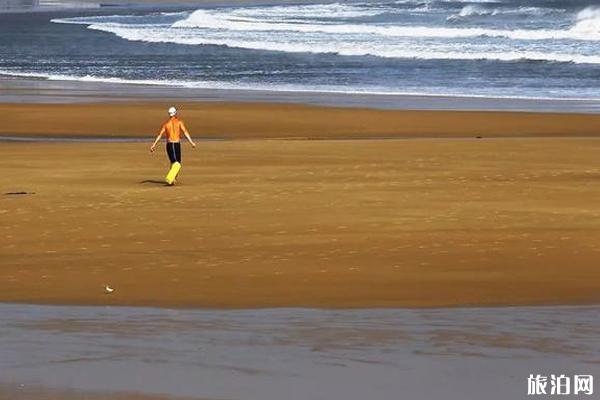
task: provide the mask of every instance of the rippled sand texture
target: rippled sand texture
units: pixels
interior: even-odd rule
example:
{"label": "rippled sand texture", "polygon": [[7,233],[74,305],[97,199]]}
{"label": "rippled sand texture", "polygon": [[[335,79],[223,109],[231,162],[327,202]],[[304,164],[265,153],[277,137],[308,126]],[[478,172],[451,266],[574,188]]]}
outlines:
{"label": "rippled sand texture", "polygon": [[[97,397],[63,397],[59,399],[113,399],[158,400],[162,397],[147,399],[140,394],[162,396],[171,399],[181,396],[197,399],[296,400],[314,399],[351,400],[398,398],[416,400],[447,399],[526,399],[528,374],[600,374],[598,307],[570,307],[403,310],[306,310],[294,309],[227,311],[172,310],[144,308],[44,307],[36,306],[0,305],[2,343],[0,350],[1,383],[9,384],[19,393],[44,393],[42,388],[56,390],[76,390],[80,393],[101,392]],[[55,399],[24,395],[15,399]],[[125,397],[123,392],[138,393],[138,397]],[[101,393],[113,392],[112,397]]]}
{"label": "rippled sand texture", "polygon": [[[202,142],[194,152],[185,145],[180,187],[166,187],[161,183],[167,167],[163,148],[150,156],[147,144],[5,143],[0,146],[0,216],[1,254],[0,301],[218,307],[322,306],[333,307],[421,306],[597,303],[600,251],[600,141],[596,139],[501,139],[431,140],[264,141]],[[105,283],[116,289],[111,295],[104,294]]]}

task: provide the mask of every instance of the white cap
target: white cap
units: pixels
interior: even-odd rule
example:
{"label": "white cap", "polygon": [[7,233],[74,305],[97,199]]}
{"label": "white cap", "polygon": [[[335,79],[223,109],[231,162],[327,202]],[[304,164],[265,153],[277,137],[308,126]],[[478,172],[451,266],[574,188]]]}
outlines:
{"label": "white cap", "polygon": [[168,114],[171,116],[175,116],[177,113],[177,109],[173,106],[168,109]]}

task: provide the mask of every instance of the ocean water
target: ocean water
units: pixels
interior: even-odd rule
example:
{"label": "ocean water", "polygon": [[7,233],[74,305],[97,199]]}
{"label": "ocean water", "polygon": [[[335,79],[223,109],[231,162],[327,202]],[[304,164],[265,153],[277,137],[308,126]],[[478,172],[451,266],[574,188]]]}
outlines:
{"label": "ocean water", "polygon": [[103,8],[78,12],[8,15],[0,16],[0,74],[58,80],[166,85],[173,87],[434,95],[582,99],[600,99],[600,7],[589,1],[567,0],[374,0],[284,5],[148,8]]}

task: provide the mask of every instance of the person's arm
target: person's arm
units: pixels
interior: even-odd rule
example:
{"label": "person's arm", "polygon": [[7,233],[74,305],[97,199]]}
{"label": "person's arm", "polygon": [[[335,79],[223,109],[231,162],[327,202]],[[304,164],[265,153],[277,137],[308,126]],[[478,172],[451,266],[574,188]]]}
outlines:
{"label": "person's arm", "polygon": [[154,151],[157,144],[160,140],[162,136],[165,132],[166,130],[165,125],[163,125],[153,144],[152,144],[150,148],[150,152],[152,152]]}
{"label": "person's arm", "polygon": [[185,136],[188,141],[192,146],[194,149],[196,146],[196,145],[191,138],[191,137],[188,131],[183,122],[181,122],[181,127],[183,132]]}

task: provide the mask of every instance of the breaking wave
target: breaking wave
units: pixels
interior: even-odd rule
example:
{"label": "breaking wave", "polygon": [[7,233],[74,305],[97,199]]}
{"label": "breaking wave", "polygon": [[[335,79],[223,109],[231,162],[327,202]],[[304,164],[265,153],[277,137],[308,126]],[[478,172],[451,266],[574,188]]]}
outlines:
{"label": "breaking wave", "polygon": [[450,15],[447,19],[449,21],[454,21],[466,19],[471,17],[492,16],[497,16],[501,15],[506,16],[541,16],[551,14],[566,12],[568,10],[562,9],[553,9],[537,7],[500,8],[494,7],[489,7],[478,4],[469,4],[461,9],[459,13]]}
{"label": "breaking wave", "polygon": [[[388,6],[370,7],[335,3],[326,5],[294,6],[281,6],[206,10],[202,9],[191,12],[145,16],[118,16],[73,18],[52,20],[57,23],[86,24],[89,29],[112,33],[125,40],[155,43],[172,43],[184,45],[208,45],[257,50],[296,53],[327,53],[348,56],[372,56],[388,58],[516,61],[524,60],[577,63],[600,64],[600,53],[595,45],[583,46],[566,43],[561,45],[561,41],[600,42],[600,8],[589,7],[575,14],[570,27],[563,29],[503,29],[483,27],[468,27],[383,24],[377,23],[351,23],[352,18],[376,15]],[[470,4],[461,9],[460,15],[493,15],[497,9]],[[511,10],[520,13],[537,12],[537,8],[520,8]],[[314,14],[335,17],[335,21],[318,19]]]}
{"label": "breaking wave", "polygon": [[172,24],[172,28],[216,29],[226,31],[243,31],[252,32],[257,31],[274,32],[343,34],[362,34],[395,37],[420,38],[460,38],[489,37],[504,38],[516,40],[547,40],[564,39],[588,41],[600,41],[600,12],[596,9],[585,9],[578,14],[576,25],[567,30],[521,29],[510,30],[502,29],[442,27],[434,26],[389,26],[358,24],[318,24],[263,21],[251,18],[233,18],[229,15],[205,10],[197,10],[188,17]]}

